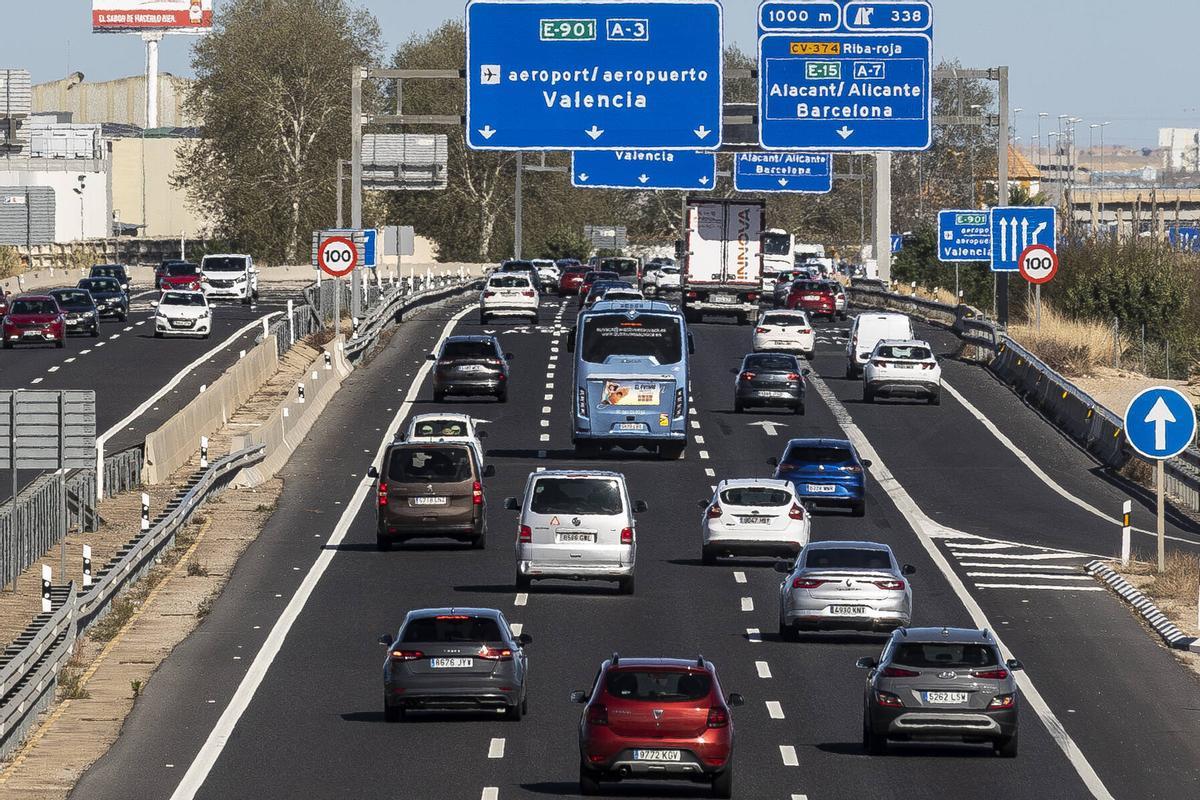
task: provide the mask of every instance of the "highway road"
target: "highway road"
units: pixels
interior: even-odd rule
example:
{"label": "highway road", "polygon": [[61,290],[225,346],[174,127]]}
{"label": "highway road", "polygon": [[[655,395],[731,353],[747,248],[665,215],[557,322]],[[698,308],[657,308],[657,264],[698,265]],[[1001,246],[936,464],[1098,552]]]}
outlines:
{"label": "highway road", "polygon": [[[732,370],[749,347],[749,329],[717,324],[694,325],[692,445],[679,463],[625,455],[588,463],[625,472],[633,496],[651,504],[638,523],[637,594],[624,597],[601,585],[541,586],[521,595],[513,588],[515,514],[503,510],[503,497],[519,494],[530,470],[578,464],[570,449],[568,402],[571,367],[560,324],[575,313],[551,299],[536,327],[479,324],[464,302],[421,312],[368,367],[354,373],[286,468],[280,507],[235,569],[228,587],[198,631],[175,650],[145,688],[115,747],[82,777],[73,798],[527,798],[576,796],[578,706],[567,702],[570,690],[588,686],[600,662],[615,650],[625,655],[705,656],[717,665],[725,690],[745,694],[746,706],[735,710],[735,796],[749,798],[1173,798],[1194,795],[1200,785],[1200,742],[1195,735],[1200,684],[1111,596],[1078,569],[1090,553],[1115,553],[1120,535],[1113,517],[1129,493],[978,367],[952,360],[953,337],[921,325],[944,359],[943,405],[862,404],[860,384],[842,379],[846,323],[821,325],[806,415],[732,413]],[[865,519],[819,512],[812,523],[814,539],[863,538],[887,542],[901,561],[914,564],[914,624],[988,626],[1024,664],[1021,754],[1012,762],[978,746],[898,745],[885,757],[867,757],[860,746],[863,673],[853,661],[879,652],[881,637],[827,635],[786,643],[776,637],[778,576],[763,559],[701,565],[697,503],[720,478],[769,475],[768,457],[781,454],[787,436],[849,435],[873,462]],[[497,330],[514,357],[508,404],[451,400],[447,405],[489,421],[488,456],[498,473],[487,485],[489,538],[486,550],[432,545],[375,551],[373,495],[364,470],[405,416],[435,408],[423,368],[427,351],[448,331]],[[532,636],[529,714],[519,723],[488,715],[436,714],[393,726],[383,722],[378,634],[395,630],[408,608],[439,605],[493,605]],[[621,797],[704,796],[706,789],[684,785],[623,784],[610,792]],[[1200,536],[1182,520],[1172,546],[1195,547]],[[776,435],[754,421],[779,422]],[[1139,507],[1135,521],[1152,528]]]}
{"label": "highway road", "polygon": [[[207,354],[208,358],[186,373],[164,397],[110,439],[105,450],[110,454],[137,444],[199,392],[200,386],[211,383],[237,359],[240,352],[252,348],[262,328],[253,326],[236,338],[233,334],[268,314],[285,310],[290,291],[265,289],[255,306],[223,303],[215,305],[211,338],[153,338],[154,301],[158,292],[133,289],[131,301],[131,312],[126,322],[108,318],[101,323],[101,337],[71,336],[63,349],[47,346],[26,346],[0,352],[0,389],[94,389],[97,394],[97,434],[108,431],[179,374],[188,365]],[[11,496],[11,479],[9,471],[0,469],[0,501]],[[19,474],[22,487],[37,476],[35,472]]]}

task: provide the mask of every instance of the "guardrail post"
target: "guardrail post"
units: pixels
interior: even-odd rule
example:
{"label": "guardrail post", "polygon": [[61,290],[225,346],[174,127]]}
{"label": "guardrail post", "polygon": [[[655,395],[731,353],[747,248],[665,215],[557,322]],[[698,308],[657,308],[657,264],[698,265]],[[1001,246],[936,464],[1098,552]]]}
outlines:
{"label": "guardrail post", "polygon": [[148,531],[150,527],[149,508],[149,495],[146,493],[141,493],[141,520],[140,527],[141,531]]}
{"label": "guardrail post", "polygon": [[1121,560],[1122,566],[1128,566],[1130,558],[1131,542],[1131,511],[1132,505],[1131,501],[1126,500],[1123,505],[1121,553]]}
{"label": "guardrail post", "polygon": [[49,613],[51,610],[51,593],[52,571],[48,565],[42,564],[41,592],[42,602],[42,613]]}
{"label": "guardrail post", "polygon": [[287,299],[287,311],[289,326],[289,340],[288,344],[289,348],[296,340],[295,320],[293,310],[293,299]]}
{"label": "guardrail post", "polygon": [[208,448],[209,442],[208,437],[202,436],[200,440],[200,469],[208,469]]}
{"label": "guardrail post", "polygon": [[90,545],[83,544],[83,578],[82,583],[84,587],[90,587],[92,584],[91,549]]}

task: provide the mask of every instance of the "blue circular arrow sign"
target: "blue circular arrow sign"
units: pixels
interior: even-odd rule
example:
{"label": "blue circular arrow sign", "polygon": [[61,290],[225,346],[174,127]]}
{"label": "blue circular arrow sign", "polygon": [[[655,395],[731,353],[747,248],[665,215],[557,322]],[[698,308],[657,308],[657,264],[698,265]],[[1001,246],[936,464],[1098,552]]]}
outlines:
{"label": "blue circular arrow sign", "polygon": [[1192,442],[1195,437],[1197,426],[1197,417],[1191,401],[1181,392],[1173,388],[1160,386],[1143,390],[1132,399],[1125,412],[1124,425],[1127,440],[1133,449],[1147,458],[1159,460],[1169,459],[1183,452]]}

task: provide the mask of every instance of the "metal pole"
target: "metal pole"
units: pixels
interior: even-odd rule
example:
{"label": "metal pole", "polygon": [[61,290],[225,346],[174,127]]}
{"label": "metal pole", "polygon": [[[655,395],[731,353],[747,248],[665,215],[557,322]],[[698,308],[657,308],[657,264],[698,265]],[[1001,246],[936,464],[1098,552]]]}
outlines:
{"label": "metal pole", "polygon": [[[997,70],[1000,129],[998,141],[997,203],[1005,206],[1009,200],[1009,131],[1007,123],[1009,112],[1009,67],[1000,65]],[[998,273],[996,277],[996,314],[998,323],[1002,326],[1008,325],[1009,307],[1008,277],[1006,272],[1001,280]]]}
{"label": "metal pole", "polygon": [[873,214],[874,226],[874,247],[878,273],[877,277],[886,283],[891,280],[891,236],[892,220],[891,197],[891,153],[887,151],[875,153],[875,172]]}
{"label": "metal pole", "polygon": [[1041,307],[1041,285],[1035,285],[1035,304],[1036,326],[1036,330],[1040,335]]}
{"label": "metal pole", "polygon": [[522,258],[523,220],[523,153],[517,152],[516,158],[515,197],[514,226],[514,257],[518,259]]}
{"label": "metal pole", "polygon": [[1158,459],[1156,471],[1157,539],[1157,550],[1158,570],[1161,575],[1165,570],[1165,472],[1163,459]]}
{"label": "metal pole", "polygon": [[[16,422],[17,418],[18,390],[13,390],[10,395],[10,435],[9,450],[11,462],[11,481],[12,515],[13,521],[16,522],[18,507],[16,499],[18,492],[17,427]],[[15,524],[11,526],[13,552],[15,553],[18,540],[18,530],[20,526]],[[17,592],[17,584],[18,574],[14,573],[12,588],[13,593]]]}
{"label": "metal pole", "polygon": [[344,189],[344,159],[337,159],[336,178],[336,227],[340,229],[344,227],[343,199]]}
{"label": "metal pole", "polygon": [[[66,543],[68,528],[67,520],[66,471],[64,462],[65,430],[65,404],[63,391],[58,391],[58,452],[59,498],[59,519],[62,536],[60,550],[60,575],[64,580],[67,573],[66,560]],[[14,510],[16,505],[14,494]],[[15,417],[13,423],[15,428]]]}
{"label": "metal pole", "polygon": [[335,337],[340,335],[340,303],[341,287],[343,278],[334,278],[333,297],[333,329]]}
{"label": "metal pole", "polygon": [[[352,69],[351,100],[351,227],[357,230],[363,228],[362,208],[362,82],[366,75],[366,69],[355,65]],[[355,319],[361,316],[362,294],[361,267],[356,267],[351,274],[351,315]]]}

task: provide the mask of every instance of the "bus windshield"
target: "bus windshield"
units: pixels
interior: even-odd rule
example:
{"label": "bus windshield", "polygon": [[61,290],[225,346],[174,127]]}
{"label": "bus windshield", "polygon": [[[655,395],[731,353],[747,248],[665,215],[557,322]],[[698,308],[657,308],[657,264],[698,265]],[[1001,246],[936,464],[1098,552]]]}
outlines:
{"label": "bus windshield", "polygon": [[599,314],[585,319],[580,344],[580,353],[584,362],[600,364],[615,356],[627,356],[651,358],[661,365],[675,364],[683,360],[682,328],[677,317],[662,315],[638,315],[632,319],[626,314]]}
{"label": "bus windshield", "polygon": [[791,238],[788,234],[770,233],[763,232],[760,238],[762,250],[764,255],[782,255],[786,256],[791,254]]}

